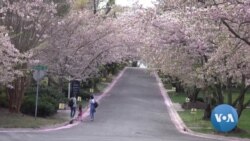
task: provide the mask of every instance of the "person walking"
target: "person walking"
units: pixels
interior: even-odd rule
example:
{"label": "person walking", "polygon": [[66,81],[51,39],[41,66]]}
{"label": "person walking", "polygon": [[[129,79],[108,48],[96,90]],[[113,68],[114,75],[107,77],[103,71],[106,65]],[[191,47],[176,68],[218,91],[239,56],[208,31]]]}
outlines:
{"label": "person walking", "polygon": [[82,116],[83,112],[82,109],[82,105],[80,104],[79,103],[78,112],[77,120],[80,121],[80,120],[83,121]]}
{"label": "person walking", "polygon": [[90,120],[93,121],[94,121],[94,113],[96,112],[95,108],[98,106],[96,106],[97,102],[95,100],[93,95],[91,95],[90,98],[89,102],[90,114]]}
{"label": "person walking", "polygon": [[73,118],[74,118],[76,111],[77,104],[76,97],[74,96],[70,98],[69,105],[71,112],[70,113],[70,117]]}

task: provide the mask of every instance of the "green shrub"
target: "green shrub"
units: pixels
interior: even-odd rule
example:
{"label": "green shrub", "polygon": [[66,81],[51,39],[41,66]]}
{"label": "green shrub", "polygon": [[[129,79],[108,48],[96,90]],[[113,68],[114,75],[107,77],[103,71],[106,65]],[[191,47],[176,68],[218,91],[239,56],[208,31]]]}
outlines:
{"label": "green shrub", "polygon": [[[65,94],[61,93],[60,92],[57,88],[53,87],[52,87],[46,86],[48,87],[40,87],[39,92],[39,98],[45,99],[47,101],[52,104],[53,104],[56,109],[58,108],[58,104],[61,102],[65,102],[67,101],[67,97],[65,97]],[[25,95],[28,96],[34,96],[36,93],[36,87],[31,87],[26,91]]]}
{"label": "green shrub", "polygon": [[6,94],[0,94],[0,107],[4,108],[8,108],[8,100],[6,96]]}
{"label": "green shrub", "polygon": [[88,100],[90,97],[91,93],[88,92],[83,90],[84,89],[80,89],[80,94],[77,96],[79,96],[83,99],[81,100]]}
{"label": "green shrub", "polygon": [[196,101],[203,102],[204,102],[204,99],[200,97],[199,96],[196,100]]}
{"label": "green shrub", "polygon": [[172,89],[173,85],[172,87],[171,83],[164,83],[164,87],[167,89]]}
{"label": "green shrub", "polygon": [[[50,116],[56,113],[57,112],[57,108],[58,104],[53,103],[54,101],[51,102],[51,99],[42,97],[40,99],[39,97],[38,104],[38,109],[37,116],[41,117],[45,117]],[[21,108],[21,112],[25,114],[32,115],[32,117],[35,113],[35,96],[27,96],[24,100],[22,105]]]}
{"label": "green shrub", "polygon": [[[55,110],[59,110],[58,109],[59,102],[55,99],[51,97],[47,96],[42,97],[42,100],[47,102],[46,103],[50,104],[51,105],[52,105]],[[65,101],[60,101],[63,102]]]}
{"label": "green shrub", "polygon": [[20,109],[22,113],[29,115],[34,115],[35,111],[35,97],[34,97],[28,96],[30,97],[26,97],[23,102],[21,106],[21,109]]}
{"label": "green shrub", "polygon": [[57,112],[56,108],[53,104],[43,100],[44,101],[40,101],[38,105],[38,111],[37,116],[41,117],[45,117],[50,116],[56,113]]}

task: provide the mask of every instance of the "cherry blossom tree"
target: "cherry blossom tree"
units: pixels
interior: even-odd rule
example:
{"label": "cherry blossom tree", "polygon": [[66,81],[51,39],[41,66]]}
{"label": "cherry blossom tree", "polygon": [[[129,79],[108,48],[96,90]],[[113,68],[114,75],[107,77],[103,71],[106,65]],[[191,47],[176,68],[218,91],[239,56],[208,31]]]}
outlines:
{"label": "cherry blossom tree", "polygon": [[132,32],[136,33],[131,27],[128,31],[128,27],[129,21],[123,22],[124,18],[119,18],[115,19],[111,17],[107,17],[103,18],[102,15],[93,14],[92,12],[88,10],[76,11],[72,10],[68,15],[61,20],[59,20],[57,25],[54,26],[50,34],[51,39],[50,37],[46,42],[43,47],[36,49],[34,59],[41,61],[39,62],[48,66],[50,75],[58,77],[61,87],[65,78],[84,80],[88,78],[92,75],[96,75],[99,71],[100,66],[104,65],[108,63],[116,62],[120,62],[124,60],[129,57],[132,58],[136,55],[136,51],[133,46],[137,43],[136,36],[132,37],[128,34]]}
{"label": "cherry blossom tree", "polygon": [[250,16],[250,10],[249,12],[250,6],[250,1],[248,0],[234,0],[228,1],[225,0],[221,1],[214,1],[207,4],[205,4],[209,7],[208,14],[209,12],[209,17],[213,18],[216,21],[221,22],[223,27],[227,29],[230,33],[232,37],[236,38],[244,42],[245,44],[250,45],[249,37],[250,24],[249,20]]}
{"label": "cherry blossom tree", "polygon": [[0,57],[1,55],[0,67],[1,71],[0,72],[0,83],[3,84],[7,84],[15,79],[15,74],[17,74],[20,72],[16,71],[15,70],[15,66],[21,61],[20,58],[21,57],[19,51],[15,48],[14,47],[12,43],[11,45],[10,39],[8,35],[8,32],[5,27],[1,26],[0,27]]}
{"label": "cherry blossom tree", "polygon": [[[8,34],[10,38],[11,44],[12,42],[14,48],[22,54],[25,58],[29,58],[32,54],[32,49],[40,45],[47,37],[46,31],[50,29],[50,25],[52,24],[52,20],[56,11],[54,3],[47,2],[40,0],[21,0],[23,1],[15,0],[1,0],[0,15],[1,17],[0,24],[6,27],[9,32]],[[8,87],[9,104],[9,108],[10,112],[19,112],[24,92],[27,86],[29,81],[28,72],[28,62],[26,61],[15,66],[15,69],[18,70],[20,75],[16,75],[14,80],[9,84],[13,87]]]}
{"label": "cherry blossom tree", "polygon": [[198,1],[200,2],[189,0],[184,3],[180,1],[171,2],[167,1],[162,1],[161,8],[157,10],[156,18],[152,20],[152,26],[149,26],[147,42],[144,51],[147,53],[141,56],[146,60],[149,60],[150,66],[158,68],[166,74],[177,79],[184,85],[190,87],[190,86],[203,89],[207,91],[210,87],[218,103],[224,103],[223,96],[223,87],[231,88],[237,86],[240,88],[240,92],[237,98],[233,101],[229,90],[229,99],[228,103],[236,107],[240,116],[245,106],[249,104],[249,101],[245,100],[244,96],[249,87],[248,73],[248,66],[249,58],[247,49],[249,46],[248,42],[249,38],[249,1],[218,1]]}
{"label": "cherry blossom tree", "polygon": [[[228,91],[228,99],[227,103],[231,104],[231,105],[236,107],[239,115],[240,116],[242,112],[250,102],[250,101],[244,98],[246,93],[250,86],[249,83],[249,52],[248,50],[249,46],[247,46],[241,43],[232,41],[233,40],[227,40],[225,45],[225,41],[221,42],[222,44],[209,60],[205,67],[207,68],[207,75],[213,76],[217,76],[215,77],[211,77],[209,82],[213,81],[219,83],[221,83],[227,87]],[[236,99],[232,100],[232,88],[237,86],[240,90],[239,94],[238,94]]]}
{"label": "cherry blossom tree", "polygon": [[[207,8],[206,17],[212,19],[219,24],[220,30],[221,33],[219,35],[213,42],[218,48],[211,56],[207,64],[206,68],[210,77],[209,81],[217,85],[217,91],[221,91],[222,87],[226,86],[228,91],[227,95],[228,99],[227,103],[228,103],[237,108],[238,115],[241,116],[242,112],[250,102],[245,97],[246,92],[249,88],[249,83],[248,85],[249,77],[248,71],[249,67],[249,58],[247,57],[248,53],[247,48],[249,48],[249,25],[250,27],[249,18],[249,1],[245,0],[239,1],[234,0],[230,1],[219,1],[221,2],[214,1],[207,4],[209,8]],[[232,88],[237,87],[240,91],[236,99],[232,100]],[[224,102],[222,94],[219,98],[219,102],[222,103]]]}

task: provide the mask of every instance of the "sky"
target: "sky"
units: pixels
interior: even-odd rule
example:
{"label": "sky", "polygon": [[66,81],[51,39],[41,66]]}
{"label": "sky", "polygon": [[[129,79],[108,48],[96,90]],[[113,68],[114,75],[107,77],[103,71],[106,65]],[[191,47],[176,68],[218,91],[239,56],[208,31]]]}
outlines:
{"label": "sky", "polygon": [[125,6],[130,6],[128,7],[133,6],[134,3],[138,2],[138,4],[143,6],[144,8],[153,7],[154,6],[153,3],[157,0],[116,0],[116,4],[118,5]]}
{"label": "sky", "polygon": [[[157,0],[116,0],[116,4],[122,6],[128,7],[132,7],[135,3],[139,3],[138,4],[143,6],[143,8],[147,8],[154,7],[154,4],[153,3]],[[105,6],[108,0],[103,0],[100,4],[99,6],[101,7]]]}

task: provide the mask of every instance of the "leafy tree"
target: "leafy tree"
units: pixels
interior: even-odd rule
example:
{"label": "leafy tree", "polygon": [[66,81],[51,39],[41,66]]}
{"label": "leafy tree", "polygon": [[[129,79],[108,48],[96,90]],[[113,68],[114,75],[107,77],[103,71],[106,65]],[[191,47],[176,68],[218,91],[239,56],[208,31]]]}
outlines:
{"label": "leafy tree", "polygon": [[9,108],[10,112],[19,112],[25,89],[28,86],[29,78],[27,74],[28,64],[28,60],[32,53],[32,49],[38,46],[47,36],[46,32],[50,29],[50,25],[52,24],[52,20],[56,12],[55,5],[52,3],[39,0],[21,0],[23,1],[15,0],[5,0],[1,2],[1,16],[0,25],[5,26],[8,31],[8,35],[11,37],[10,40],[13,45],[13,47],[23,55],[23,58],[27,58],[26,61],[19,63],[15,65],[15,70],[19,70],[19,73],[15,75],[15,79],[9,84],[8,90],[9,104]]}

